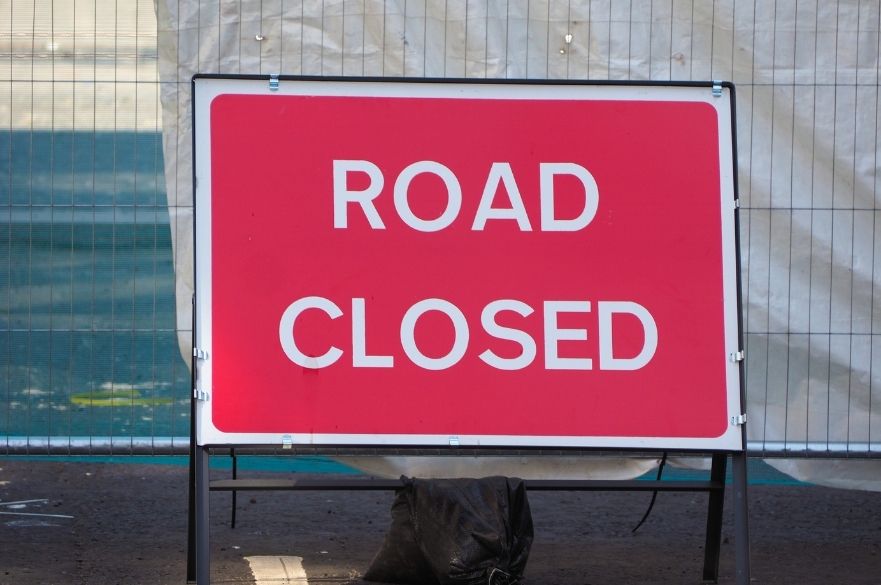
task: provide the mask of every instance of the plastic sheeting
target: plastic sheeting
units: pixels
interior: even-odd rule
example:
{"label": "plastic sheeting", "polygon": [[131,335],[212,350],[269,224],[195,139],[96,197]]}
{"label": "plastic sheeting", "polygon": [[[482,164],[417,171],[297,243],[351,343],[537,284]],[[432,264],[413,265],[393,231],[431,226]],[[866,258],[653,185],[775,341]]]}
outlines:
{"label": "plastic sheeting", "polygon": [[425,479],[433,479],[457,477],[472,477],[476,474],[483,476],[499,475],[530,480],[553,478],[563,478],[577,480],[602,479],[621,480],[637,477],[655,468],[659,462],[659,458],[635,458],[568,456],[557,455],[485,456],[459,456],[397,456],[393,457],[357,456],[336,457],[340,462],[377,477],[394,478],[406,474]]}
{"label": "plastic sheeting", "polygon": [[[179,329],[188,330],[193,286],[190,77],[196,73],[267,73],[360,76],[625,80],[730,80],[736,84],[744,307],[750,451],[769,455],[874,456],[881,454],[881,176],[878,172],[881,107],[879,103],[879,0],[779,0],[775,2],[671,0],[576,1],[354,0],[157,0],[167,184],[176,260]],[[190,353],[189,335],[180,338],[184,356]]]}

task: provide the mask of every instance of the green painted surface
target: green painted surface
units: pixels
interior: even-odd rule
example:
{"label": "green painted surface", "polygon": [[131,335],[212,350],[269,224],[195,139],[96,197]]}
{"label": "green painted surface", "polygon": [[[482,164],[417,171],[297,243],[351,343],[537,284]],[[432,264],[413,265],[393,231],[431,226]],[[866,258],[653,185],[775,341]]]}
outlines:
{"label": "green painted surface", "polygon": [[[358,475],[362,472],[327,457],[307,456],[239,456],[237,465],[240,472],[257,471],[288,473],[326,473]],[[0,461],[9,460],[55,461],[84,464],[145,464],[186,466],[189,460],[186,456],[0,456]],[[756,459],[748,459],[748,480],[750,485],[772,485],[785,486],[810,485],[792,478],[778,471],[763,461]],[[665,466],[662,479],[674,481],[706,480],[710,472]],[[230,470],[232,466],[232,459],[228,456],[217,455],[211,458],[211,468]],[[638,478],[645,480],[655,480],[657,471],[652,471]],[[729,463],[726,482],[731,484],[731,467]]]}
{"label": "green painted surface", "polygon": [[[750,485],[808,485],[800,481],[786,475],[759,459],[750,458],[747,463],[747,477]],[[667,465],[662,472],[662,479],[685,481],[694,480],[706,480],[709,475],[708,471],[679,468]],[[726,483],[730,484],[732,480],[732,466],[729,460],[726,470]],[[654,480],[657,476],[657,470],[642,475],[639,479]]]}
{"label": "green painted surface", "polygon": [[[357,470],[329,458],[312,456],[243,456],[238,458],[237,468],[242,472],[255,471],[290,473],[313,473],[360,474]],[[24,461],[51,461],[86,465],[97,464],[126,464],[187,466],[189,461],[186,455],[110,456],[23,456],[13,455],[11,456],[0,456],[0,462],[5,460]],[[212,456],[211,465],[212,469],[231,470],[233,460],[228,456]]]}

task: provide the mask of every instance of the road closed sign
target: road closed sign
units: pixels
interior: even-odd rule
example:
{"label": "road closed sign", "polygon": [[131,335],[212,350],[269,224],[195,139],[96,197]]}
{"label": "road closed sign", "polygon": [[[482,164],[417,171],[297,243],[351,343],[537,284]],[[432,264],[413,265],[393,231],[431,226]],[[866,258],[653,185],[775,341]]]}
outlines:
{"label": "road closed sign", "polygon": [[197,441],[203,445],[248,444],[521,446],[738,450],[743,449],[732,102],[729,86],[449,82],[198,77],[194,79],[196,214],[196,295]]}

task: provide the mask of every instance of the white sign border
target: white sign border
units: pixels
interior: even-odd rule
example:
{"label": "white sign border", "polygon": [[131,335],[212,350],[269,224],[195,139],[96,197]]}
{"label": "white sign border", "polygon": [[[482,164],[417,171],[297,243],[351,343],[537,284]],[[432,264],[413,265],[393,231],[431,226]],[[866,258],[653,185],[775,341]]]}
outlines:
{"label": "white sign border", "polygon": [[[488,80],[408,80],[281,78],[274,89],[268,76],[224,76],[196,75],[193,80],[193,136],[195,223],[195,328],[193,332],[196,375],[196,443],[201,446],[268,445],[393,447],[404,446],[512,447],[744,451],[745,445],[741,416],[745,410],[741,397],[742,368],[736,356],[740,353],[738,274],[736,227],[735,162],[731,89],[721,84],[721,96],[708,84],[609,83],[536,81],[505,82]],[[210,107],[214,98],[225,94],[248,95],[287,95],[481,99],[672,101],[702,102],[711,105],[717,113],[719,137],[724,314],[728,426],[720,437],[669,437],[470,435],[248,433],[224,433],[213,424],[211,404],[212,386],[211,206]]]}

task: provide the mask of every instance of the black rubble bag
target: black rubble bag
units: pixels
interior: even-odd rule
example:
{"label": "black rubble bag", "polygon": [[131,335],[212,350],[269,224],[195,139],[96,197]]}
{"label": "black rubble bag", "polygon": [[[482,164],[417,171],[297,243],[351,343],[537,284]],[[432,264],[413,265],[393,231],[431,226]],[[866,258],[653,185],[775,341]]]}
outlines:
{"label": "black rubble bag", "polygon": [[426,480],[402,478],[403,487],[398,489],[391,509],[392,523],[384,542],[364,577],[368,581],[411,585],[512,585],[521,582],[533,537],[533,525],[524,482],[517,478],[493,477],[478,479],[446,479]]}

